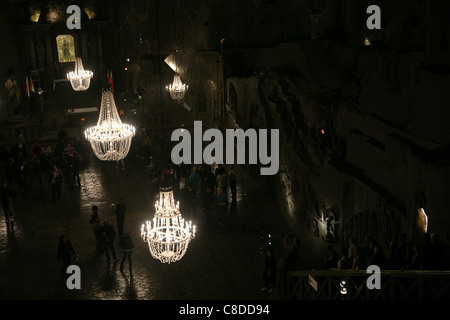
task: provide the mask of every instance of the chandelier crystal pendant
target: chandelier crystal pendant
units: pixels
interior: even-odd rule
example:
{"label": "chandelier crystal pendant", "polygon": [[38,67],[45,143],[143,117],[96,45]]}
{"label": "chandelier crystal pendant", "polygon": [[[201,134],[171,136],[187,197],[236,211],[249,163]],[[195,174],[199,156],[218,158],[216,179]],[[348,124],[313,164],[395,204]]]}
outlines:
{"label": "chandelier crystal pendant", "polygon": [[188,85],[182,83],[179,73],[175,73],[173,81],[173,83],[168,86],[166,86],[166,88],[169,92],[172,99],[176,100],[180,100],[184,98],[186,91],[188,91]]}
{"label": "chandelier crystal pendant", "polygon": [[135,135],[135,128],[132,126],[127,124],[123,124],[120,119],[111,90],[104,90],[102,94],[101,109],[100,108],[99,118],[96,126],[87,128],[85,131],[85,137],[90,143],[94,153],[101,161],[116,161],[124,159],[128,154],[131,144],[132,137]]}
{"label": "chandelier crystal pendant", "polygon": [[93,72],[88,70],[84,70],[81,58],[77,57],[75,63],[75,67],[74,71],[68,73],[67,76],[72,86],[73,90],[78,91],[84,91],[88,89],[90,85],[90,80],[93,76]]}
{"label": "chandelier crystal pendant", "polygon": [[160,200],[155,203],[155,213],[153,221],[146,221],[146,224],[143,224],[141,230],[141,236],[148,245],[151,255],[162,262],[170,264],[179,260],[184,256],[188,248],[190,241],[195,237],[196,231],[196,226],[190,221],[186,221],[181,215],[179,208],[179,202],[175,203],[172,188],[160,188]]}

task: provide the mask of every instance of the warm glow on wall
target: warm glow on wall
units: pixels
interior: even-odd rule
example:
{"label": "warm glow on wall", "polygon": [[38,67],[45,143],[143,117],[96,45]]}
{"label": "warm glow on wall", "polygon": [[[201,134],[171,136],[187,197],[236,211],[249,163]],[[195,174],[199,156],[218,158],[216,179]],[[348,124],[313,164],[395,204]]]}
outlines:
{"label": "warm glow on wall", "polygon": [[425,233],[427,233],[428,222],[428,218],[423,208],[419,208],[418,211],[417,226],[418,224],[419,229]]}
{"label": "warm glow on wall", "polygon": [[36,23],[40,20],[39,19],[41,13],[40,10],[34,10],[30,9],[30,21],[34,23]]}
{"label": "warm glow on wall", "polygon": [[84,10],[90,20],[95,18],[96,16],[96,15],[95,11],[89,8],[84,8]]}

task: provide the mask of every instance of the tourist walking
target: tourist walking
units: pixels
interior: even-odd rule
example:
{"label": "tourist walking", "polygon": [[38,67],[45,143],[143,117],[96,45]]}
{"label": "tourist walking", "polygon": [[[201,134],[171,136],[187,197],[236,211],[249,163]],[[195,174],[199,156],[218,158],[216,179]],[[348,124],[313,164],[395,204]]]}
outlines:
{"label": "tourist walking", "polygon": [[65,161],[69,175],[70,182],[69,180],[69,188],[72,189],[74,188],[75,182],[76,181],[79,187],[81,184],[80,185],[79,164],[79,159],[77,154],[72,152],[68,152],[67,156]]}
{"label": "tourist walking", "polygon": [[100,231],[100,220],[98,210],[98,206],[94,205],[93,207],[92,205],[92,213],[90,216],[89,223],[91,224],[93,233],[96,243],[96,250],[99,254],[103,251],[102,240],[101,242]]}
{"label": "tourist walking", "polygon": [[11,202],[12,198],[12,192],[8,185],[6,181],[3,181],[1,186],[1,190],[0,195],[2,200],[2,204],[6,223],[9,223],[12,218]]}
{"label": "tourist walking", "polygon": [[123,251],[123,256],[121,261],[120,270],[123,272],[125,261],[128,260],[128,264],[130,273],[131,276],[132,272],[132,258],[131,254],[134,247],[133,241],[132,240],[129,235],[128,231],[123,234],[124,235],[120,238],[119,245]]}
{"label": "tourist walking", "polygon": [[260,290],[263,291],[267,291],[270,293],[274,291],[276,275],[277,263],[275,259],[274,254],[272,249],[269,249],[266,254],[264,265],[264,269],[262,278],[264,283],[264,287]]}
{"label": "tourist walking", "polygon": [[61,270],[62,274],[67,276],[67,269],[71,264],[71,259],[73,254],[75,257],[75,252],[73,247],[70,241],[67,236],[68,235],[61,235],[59,240],[58,251],[58,260],[62,260],[62,266]]}
{"label": "tourist walking", "polygon": [[110,253],[115,263],[117,261],[114,244],[116,233],[113,226],[109,224],[107,219],[105,219],[103,223],[103,226],[100,227],[100,233],[106,257],[108,262],[110,262]]}

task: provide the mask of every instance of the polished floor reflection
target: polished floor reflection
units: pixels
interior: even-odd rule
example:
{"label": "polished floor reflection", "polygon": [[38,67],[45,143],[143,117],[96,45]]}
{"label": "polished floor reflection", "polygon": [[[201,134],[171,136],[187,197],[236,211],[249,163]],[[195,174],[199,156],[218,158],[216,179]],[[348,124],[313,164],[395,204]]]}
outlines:
{"label": "polished floor reflection", "polygon": [[[67,185],[63,186],[62,202],[51,204],[51,188],[45,183],[40,190],[35,176],[30,172],[28,193],[24,195],[19,193],[13,199],[15,223],[13,228],[7,225],[2,214],[0,231],[0,299],[157,299],[161,300],[180,299],[206,300],[213,299],[277,299],[275,295],[259,291],[263,284],[261,278],[264,262],[263,257],[260,253],[261,244],[260,231],[264,230],[279,234],[288,231],[282,220],[269,213],[277,210],[273,195],[267,193],[257,181],[239,173],[238,196],[235,208],[231,207],[227,214],[226,226],[217,224],[214,211],[210,224],[202,213],[196,210],[190,219],[197,225],[197,235],[191,243],[185,256],[177,263],[164,264],[152,258],[147,246],[140,237],[140,227],[145,221],[153,217],[155,200],[149,196],[149,183],[145,174],[145,165],[144,159],[127,157],[125,170],[117,170],[114,163],[102,163],[88,151],[80,173],[82,185],[71,190]],[[119,263],[107,264],[105,255],[96,253],[94,236],[88,221],[92,205],[99,206],[100,218],[109,220],[117,228],[114,213],[110,205],[116,202],[119,197],[123,198],[127,206],[125,229],[130,231],[135,247],[133,251],[133,278],[129,274],[127,266],[121,273]],[[79,257],[79,261],[73,261],[81,268],[81,290],[68,290],[60,272],[61,262],[57,260],[58,239],[61,234],[68,235]],[[116,251],[119,259],[123,256],[116,240]],[[274,238],[275,245],[282,243]]]}

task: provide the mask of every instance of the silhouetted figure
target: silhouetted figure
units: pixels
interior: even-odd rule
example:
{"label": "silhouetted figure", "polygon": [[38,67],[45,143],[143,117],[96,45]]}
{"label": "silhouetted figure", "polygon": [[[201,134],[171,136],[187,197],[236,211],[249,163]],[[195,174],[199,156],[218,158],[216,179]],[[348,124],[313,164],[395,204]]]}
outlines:
{"label": "silhouetted figure", "polygon": [[100,233],[106,257],[108,262],[110,261],[110,252],[112,256],[112,257],[115,263],[117,261],[114,244],[116,233],[113,226],[108,223],[108,220],[105,219],[101,228],[100,226]]}
{"label": "silhouetted figure", "polygon": [[296,269],[297,267],[297,260],[299,247],[298,240],[297,236],[293,234],[285,234],[285,236],[283,240],[283,245],[285,249],[285,253],[286,271],[292,271]]}
{"label": "silhouetted figure", "polygon": [[75,252],[71,243],[66,235],[61,235],[59,240],[58,251],[58,260],[62,260],[62,266],[61,271],[63,275],[67,276],[66,272],[68,267],[71,265],[71,259],[72,255],[75,255]]}
{"label": "silhouetted figure", "polygon": [[343,251],[341,254],[337,264],[337,270],[339,271],[352,269],[353,263],[353,262],[348,256],[348,251]]}
{"label": "silhouetted figure", "polygon": [[375,265],[379,267],[381,269],[386,269],[386,268],[388,265],[388,261],[381,246],[379,245],[375,245],[374,248],[374,252],[372,256],[370,257],[368,265]]}
{"label": "silhouetted figure", "polygon": [[445,270],[446,256],[446,250],[444,245],[440,240],[440,236],[436,233],[431,233],[430,237],[432,262],[432,268],[435,270]]}
{"label": "silhouetted figure", "polygon": [[405,257],[402,256],[399,248],[396,241],[392,240],[391,239],[389,246],[389,248],[387,254],[387,264],[386,268],[389,270],[399,270],[403,267],[405,266]]}
{"label": "silhouetted figure", "polygon": [[353,257],[354,255],[352,269],[357,271],[359,270],[363,270],[367,269],[367,258],[364,254],[364,251],[362,247],[360,246],[355,246],[354,253]]}
{"label": "silhouetted figure", "polygon": [[93,207],[92,205],[92,212],[89,219],[89,223],[91,224],[93,233],[95,239],[96,245],[96,249],[97,253],[101,253],[103,250],[100,231],[100,219],[98,210],[98,206],[94,205]]}
{"label": "silhouetted figure", "polygon": [[348,251],[347,256],[352,262],[354,258],[355,249],[356,245],[356,239],[352,237],[350,237],[348,241]]}
{"label": "silhouetted figure", "polygon": [[10,188],[8,187],[7,182],[3,181],[1,185],[1,190],[0,194],[2,201],[2,205],[5,217],[6,224],[7,222],[8,224],[11,218],[12,220],[12,216],[13,214],[11,208],[12,192]]}
{"label": "silhouetted figure", "polygon": [[67,136],[67,130],[66,126],[62,126],[60,130],[59,129],[57,137],[58,141],[59,142],[64,144],[66,140]]}
{"label": "silhouetted figure", "polygon": [[262,277],[265,286],[260,290],[263,291],[267,291],[270,293],[272,293],[275,287],[275,283],[277,268],[277,263],[272,249],[269,249],[266,254],[264,265],[264,269]]}
{"label": "silhouetted figure", "polygon": [[78,186],[82,185],[80,184],[79,165],[79,159],[77,154],[70,151],[67,155],[66,159],[65,159],[70,181],[69,188],[73,189],[76,180]]}
{"label": "silhouetted figure", "polygon": [[124,267],[125,260],[127,259],[130,273],[131,276],[132,272],[132,250],[134,247],[134,245],[130,237],[128,232],[125,232],[121,238],[120,237],[119,246],[122,248],[123,252],[123,256],[121,261],[120,270],[123,271]]}
{"label": "silhouetted figure", "polygon": [[328,249],[327,258],[326,262],[324,264],[323,269],[326,270],[337,268],[337,264],[339,260],[339,255],[335,250],[333,245],[328,245],[327,248]]}

